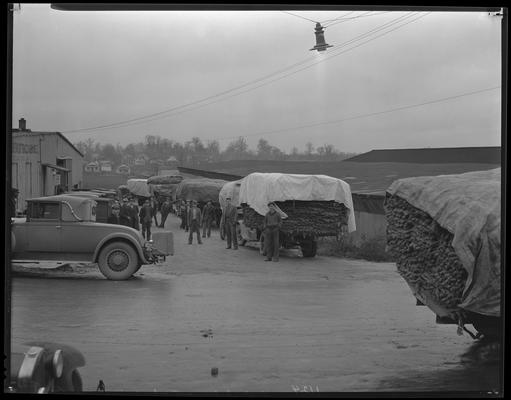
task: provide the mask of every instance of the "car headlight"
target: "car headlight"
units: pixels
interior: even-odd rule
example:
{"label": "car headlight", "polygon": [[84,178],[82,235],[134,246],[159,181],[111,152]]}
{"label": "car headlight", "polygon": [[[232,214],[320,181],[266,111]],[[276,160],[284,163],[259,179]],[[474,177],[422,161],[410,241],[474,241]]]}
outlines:
{"label": "car headlight", "polygon": [[56,378],[60,378],[62,376],[63,370],[64,362],[62,354],[62,350],[56,350],[53,356],[52,362],[52,366],[54,374]]}

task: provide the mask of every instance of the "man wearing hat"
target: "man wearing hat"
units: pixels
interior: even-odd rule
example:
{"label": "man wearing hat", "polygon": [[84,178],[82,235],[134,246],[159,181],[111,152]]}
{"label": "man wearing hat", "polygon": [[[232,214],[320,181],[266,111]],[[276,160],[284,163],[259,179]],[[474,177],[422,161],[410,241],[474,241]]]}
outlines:
{"label": "man wearing hat", "polygon": [[201,215],[201,210],[198,208],[196,200],[192,200],[191,208],[190,208],[188,216],[189,226],[189,234],[188,241],[191,245],[193,241],[193,233],[197,233],[197,240],[199,244],[203,244],[202,243],[200,235]]}
{"label": "man wearing hat", "polygon": [[153,212],[150,199],[148,197],[139,212],[140,222],[142,229],[142,235],[148,242],[151,238],[151,228]]}
{"label": "man wearing hat", "polygon": [[227,205],[226,206],[223,214],[221,224],[225,229],[227,244],[227,249],[231,249],[231,243],[234,250],[238,250],[237,235],[236,231],[237,215],[237,209],[231,202],[231,198],[227,196],[226,201]]}
{"label": "man wearing hat", "polygon": [[202,236],[204,239],[206,236],[206,232],[208,239],[211,235],[211,227],[214,216],[214,208],[212,204],[211,200],[208,200],[207,204],[205,205],[203,210],[202,213],[203,231]]}
{"label": "man wearing hat", "polygon": [[133,227],[133,222],[132,211],[127,197],[122,198],[122,203],[120,207],[120,215],[123,219],[128,221],[129,225],[127,226]]}
{"label": "man wearing hat", "polygon": [[113,214],[108,217],[107,223],[114,224],[129,226],[131,226],[130,222],[125,216],[121,215],[121,208],[118,203],[114,203],[111,209]]}
{"label": "man wearing hat", "polygon": [[279,262],[279,250],[280,246],[279,237],[279,230],[282,224],[281,215],[276,211],[274,202],[268,203],[269,210],[265,216],[264,220],[263,229],[265,236],[264,240],[266,252],[266,257],[265,261],[270,261]]}

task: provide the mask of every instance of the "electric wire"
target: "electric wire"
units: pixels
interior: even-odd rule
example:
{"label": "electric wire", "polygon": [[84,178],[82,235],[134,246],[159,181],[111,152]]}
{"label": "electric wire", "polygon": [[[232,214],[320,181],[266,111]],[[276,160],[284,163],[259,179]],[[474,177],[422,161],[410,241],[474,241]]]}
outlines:
{"label": "electric wire", "polygon": [[282,9],[282,12],[293,16],[301,18],[305,20],[307,20],[314,23],[318,23],[317,21],[301,16],[297,14],[292,13],[287,11],[283,11]]}
{"label": "electric wire", "polygon": [[[168,117],[197,109],[247,92],[274,82],[323,62],[336,55],[342,54],[352,49],[349,49],[339,54],[335,54],[340,48],[361,38],[366,37],[372,32],[375,32],[402,21],[407,18],[410,18],[412,13],[407,15],[401,16],[374,29],[356,37],[342,44],[328,57],[291,73],[265,83],[229,96],[219,100],[203,104],[193,108],[184,110],[180,112],[175,112],[181,109],[202,103],[205,101],[226,95],[232,92],[265,80],[295,67],[311,61],[310,58],[301,61],[277,71],[239,86],[216,94],[211,96],[155,113],[119,122],[80,129],[63,131],[62,133],[73,133],[102,130],[112,128],[119,128],[134,125],[139,125],[139,121],[143,123],[150,122],[161,118],[161,116]],[[172,112],[172,115],[164,115]],[[371,41],[369,40],[363,43]]]}
{"label": "electric wire", "polygon": [[226,140],[241,137],[261,136],[308,128],[341,123],[347,121],[375,116],[395,112],[424,106],[447,101],[477,94],[494,90],[501,88],[501,85],[492,87],[442,98],[420,103],[413,104],[375,112],[364,114],[362,114],[335,120],[298,126],[279,129],[271,131],[261,132],[250,134],[218,138],[215,140]]}

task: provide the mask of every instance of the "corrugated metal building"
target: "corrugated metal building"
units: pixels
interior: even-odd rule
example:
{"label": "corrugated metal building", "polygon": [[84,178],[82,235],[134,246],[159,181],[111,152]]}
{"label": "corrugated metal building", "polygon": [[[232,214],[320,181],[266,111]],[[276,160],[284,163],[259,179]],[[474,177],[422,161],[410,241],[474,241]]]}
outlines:
{"label": "corrugated metal building", "polygon": [[12,129],[12,187],[19,190],[16,208],[16,212],[22,212],[26,206],[25,201],[29,198],[56,194],[60,191],[68,191],[75,187],[80,188],[82,184],[84,156],[66,137],[59,132],[50,132],[32,131],[26,128],[26,121],[22,117],[19,121],[19,128]]}

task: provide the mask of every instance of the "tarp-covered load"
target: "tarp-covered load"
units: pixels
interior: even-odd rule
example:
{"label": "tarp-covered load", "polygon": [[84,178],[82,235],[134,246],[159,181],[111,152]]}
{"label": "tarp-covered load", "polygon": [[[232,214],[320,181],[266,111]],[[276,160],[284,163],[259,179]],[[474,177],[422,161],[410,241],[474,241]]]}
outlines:
{"label": "tarp-covered load", "polygon": [[175,199],[186,200],[195,200],[203,203],[210,201],[215,204],[218,204],[219,200],[219,194],[222,188],[228,181],[223,180],[203,178],[199,178],[197,179],[185,179],[177,186],[175,194]]}
{"label": "tarp-covered load", "polygon": [[413,290],[419,294],[423,291],[431,293],[439,304],[448,309],[459,308],[489,316],[500,316],[501,190],[501,168],[491,170],[472,172],[456,175],[447,175],[411,178],[397,180],[388,188],[384,206],[388,223],[387,241],[389,250],[396,259],[397,269]]}
{"label": "tarp-covered load", "polygon": [[168,197],[173,200],[178,184],[160,184],[158,185],[151,185],[153,188],[154,193],[159,196]]}
{"label": "tarp-covered load", "polygon": [[183,182],[183,176],[181,175],[173,174],[171,175],[159,175],[153,176],[147,179],[147,183],[153,185],[162,185],[175,184],[179,184],[182,180]]}
{"label": "tarp-covered load", "polygon": [[[284,224],[299,224],[288,228],[297,232],[304,229],[331,234],[339,230],[339,223],[347,226],[348,232],[356,231],[355,218],[350,185],[339,179],[324,175],[313,175],[270,173],[251,173],[241,180],[239,199],[239,204],[245,204],[262,217],[269,211],[267,204],[274,201],[289,217]],[[339,212],[345,213],[344,217],[339,215]],[[314,228],[315,224],[322,225]],[[252,214],[248,209],[248,214]]]}
{"label": "tarp-covered load", "polygon": [[153,193],[153,189],[147,184],[147,179],[128,179],[127,184],[128,190],[134,195],[142,197],[151,197]]}
{"label": "tarp-covered load", "polygon": [[231,198],[231,203],[235,205],[239,205],[239,193],[241,184],[241,180],[236,180],[238,181],[233,181],[225,183],[219,193],[219,203],[222,210],[224,210],[226,205],[226,200],[228,197]]}

